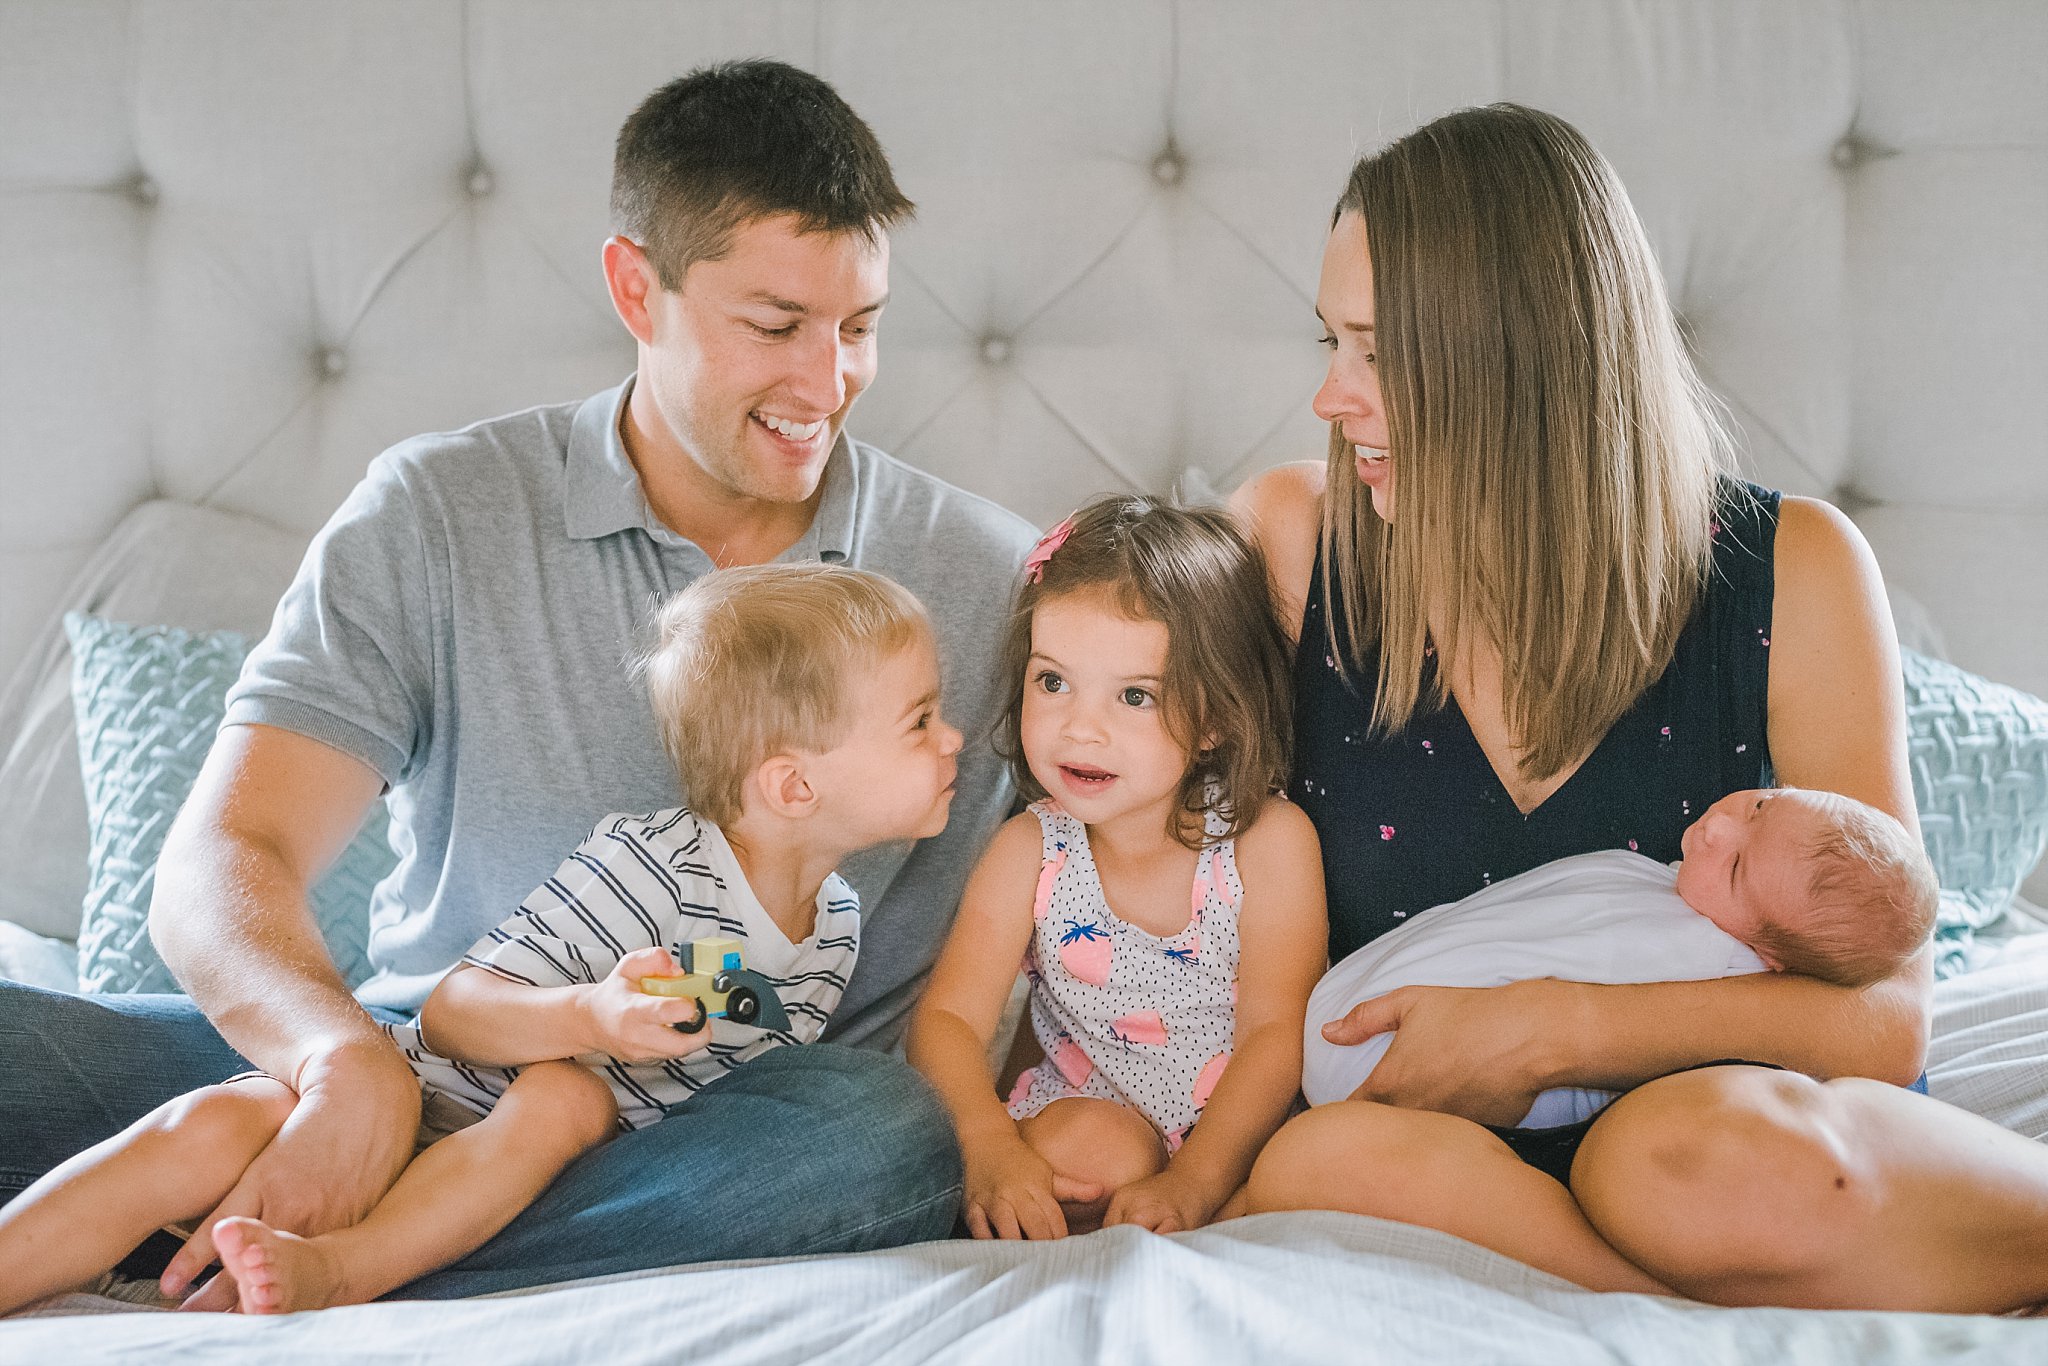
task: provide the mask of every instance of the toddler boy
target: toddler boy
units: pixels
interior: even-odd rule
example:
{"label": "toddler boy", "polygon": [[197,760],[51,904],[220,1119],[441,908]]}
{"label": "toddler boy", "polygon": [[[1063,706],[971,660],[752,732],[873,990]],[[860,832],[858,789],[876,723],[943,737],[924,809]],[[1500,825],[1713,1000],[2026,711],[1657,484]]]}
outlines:
{"label": "toddler boy", "polygon": [[[706,575],[663,605],[641,666],[663,739],[691,807],[608,817],[512,917],[478,941],[437,986],[414,1022],[388,1027],[423,1083],[422,1123],[415,1160],[363,1222],[310,1239],[243,1217],[219,1220],[211,1236],[245,1313],[275,1313],[371,1300],[475,1250],[520,1212],[573,1160],[622,1128],[641,1128],[743,1062],[779,1045],[815,1041],[837,1004],[859,948],[858,899],[833,870],[846,855],[880,843],[934,836],[945,826],[961,736],[939,717],[939,667],[929,621],[911,593],[883,577],[850,568],[812,564],[749,566]],[[87,1280],[115,1263],[152,1230],[210,1213],[290,1117],[297,1096],[286,1081],[251,1073],[180,1097],[52,1171],[0,1211],[0,1313]],[[682,947],[704,937],[738,942],[746,967],[769,980],[787,1016],[787,1029],[703,1019],[700,1000],[644,993],[642,979],[682,976]]]}

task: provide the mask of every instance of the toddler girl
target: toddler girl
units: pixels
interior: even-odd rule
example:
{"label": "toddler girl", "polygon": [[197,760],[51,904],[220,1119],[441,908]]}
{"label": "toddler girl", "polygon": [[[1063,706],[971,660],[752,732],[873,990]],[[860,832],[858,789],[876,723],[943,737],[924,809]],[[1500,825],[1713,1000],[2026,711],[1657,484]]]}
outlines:
{"label": "toddler girl", "polygon": [[[1181,510],[1135,496],[1095,501],[1047,534],[1029,558],[1002,657],[1011,700],[997,738],[1031,807],[1000,829],[969,883],[957,921],[910,1029],[909,1054],[952,1110],[965,1156],[964,1222],[975,1237],[1044,1238],[1127,1222],[1163,1233],[1202,1226],[1243,1182],[1259,1149],[1287,1114],[1300,1074],[1304,1004],[1325,963],[1326,935],[1321,865],[1312,826],[1296,808],[1271,796],[1284,780],[1289,691],[1286,642],[1272,614],[1263,561],[1221,510]],[[1019,1077],[1006,1106],[998,1098],[986,1053],[1023,958],[1033,1029],[1046,1058]]]}

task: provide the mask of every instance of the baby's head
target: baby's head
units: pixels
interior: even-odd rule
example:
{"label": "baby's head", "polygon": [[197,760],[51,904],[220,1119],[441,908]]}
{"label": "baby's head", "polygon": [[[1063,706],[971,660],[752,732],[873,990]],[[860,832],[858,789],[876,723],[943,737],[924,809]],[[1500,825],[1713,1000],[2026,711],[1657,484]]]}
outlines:
{"label": "baby's head", "polygon": [[1264,559],[1220,508],[1179,508],[1145,496],[1109,496],[1092,501],[1047,535],[1030,557],[1004,642],[999,675],[1008,691],[995,741],[1027,798],[1053,797],[1086,824],[1161,805],[1164,824],[1175,839],[1194,848],[1203,844],[1202,811],[1214,809],[1235,836],[1251,825],[1267,797],[1285,781],[1291,698],[1287,643],[1273,612]]}
{"label": "baby's head", "polygon": [[1851,987],[1885,978],[1925,945],[1932,928],[1938,894],[1934,873],[1921,846],[1898,820],[1860,801],[1828,792],[1782,788],[1736,792],[1718,801],[1684,832],[1677,888],[1689,905],[1755,950],[1771,969],[1793,971]]}
{"label": "baby's head", "polygon": [[939,718],[939,663],[927,615],[912,593],[882,575],[826,564],[771,564],[709,573],[666,601],[655,614],[651,642],[639,661],[659,731],[690,806],[705,819],[729,830],[747,812],[823,823],[817,833],[851,851],[871,844],[936,835],[945,825],[961,736]]}

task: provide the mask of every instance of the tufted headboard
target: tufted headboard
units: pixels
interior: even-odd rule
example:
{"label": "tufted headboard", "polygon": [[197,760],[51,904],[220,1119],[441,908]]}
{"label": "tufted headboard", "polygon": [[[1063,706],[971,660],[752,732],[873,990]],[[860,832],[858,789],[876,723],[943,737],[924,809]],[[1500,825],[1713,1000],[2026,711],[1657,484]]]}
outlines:
{"label": "tufted headboard", "polygon": [[1261,466],[1323,450],[1307,401],[1321,373],[1310,302],[1326,216],[1353,155],[1454,106],[1512,97],[1574,119],[1617,164],[1646,220],[1707,376],[1733,409],[1756,477],[1843,503],[1866,530],[1894,587],[1923,602],[1959,663],[2048,694],[2048,93],[2048,7],[2035,0],[1257,0],[305,0],[0,0],[0,676],[11,669],[73,576],[129,508],[157,496],[247,512],[310,534],[381,447],[404,435],[594,391],[628,372],[633,353],[599,278],[612,134],[639,97],[684,69],[721,56],[775,54],[828,76],[873,123],[921,213],[899,238],[880,378],[854,418],[857,432],[916,463],[1046,521],[1098,488],[1223,490]]}

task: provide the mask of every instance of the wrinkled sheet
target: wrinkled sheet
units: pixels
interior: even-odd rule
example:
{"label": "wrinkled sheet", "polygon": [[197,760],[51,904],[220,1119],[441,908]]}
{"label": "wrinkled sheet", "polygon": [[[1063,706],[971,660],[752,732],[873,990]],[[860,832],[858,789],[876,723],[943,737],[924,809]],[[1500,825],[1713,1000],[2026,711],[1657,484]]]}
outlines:
{"label": "wrinkled sheet", "polygon": [[0,1324],[0,1362],[186,1362],[250,1359],[312,1363],[377,1359],[634,1366],[638,1363],[1107,1362],[1174,1366],[1254,1360],[1572,1363],[1745,1363],[1782,1360],[1808,1366],[1881,1366],[1885,1363],[2048,1361],[2048,1322],[1965,1316],[1720,1309],[1637,1296],[1592,1294],[1443,1234],[1355,1216],[1314,1213],[1265,1215],[1167,1238],[1123,1228],[1047,1245],[947,1242],[877,1253],[656,1272],[457,1303],[383,1303],[273,1319],[149,1312],[15,1319]]}

